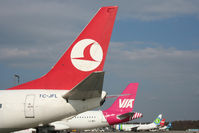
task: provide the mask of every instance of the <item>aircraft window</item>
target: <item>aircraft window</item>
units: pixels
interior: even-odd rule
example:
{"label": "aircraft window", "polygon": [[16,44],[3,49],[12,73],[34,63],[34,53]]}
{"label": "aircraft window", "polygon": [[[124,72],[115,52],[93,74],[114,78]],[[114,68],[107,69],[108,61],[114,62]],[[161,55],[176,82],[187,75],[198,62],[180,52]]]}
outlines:
{"label": "aircraft window", "polygon": [[2,108],[2,104],[0,104],[0,110]]}

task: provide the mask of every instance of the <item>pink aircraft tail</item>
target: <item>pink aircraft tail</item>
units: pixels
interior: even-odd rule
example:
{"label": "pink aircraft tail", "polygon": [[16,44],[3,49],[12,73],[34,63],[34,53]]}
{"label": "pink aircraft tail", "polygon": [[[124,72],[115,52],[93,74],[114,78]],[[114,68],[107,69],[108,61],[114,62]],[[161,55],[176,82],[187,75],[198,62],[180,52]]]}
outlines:
{"label": "pink aircraft tail", "polygon": [[110,126],[111,125],[119,123],[128,121],[133,119],[133,117],[135,114],[133,111],[132,113],[133,109],[135,100],[138,86],[140,84],[136,83],[130,83],[125,89],[122,93],[116,100],[112,105],[111,107],[106,110],[102,111],[106,119]]}
{"label": "pink aircraft tail", "polygon": [[139,83],[130,83],[121,94],[111,106],[111,107],[104,111],[105,112],[120,112],[124,113],[128,112],[132,112],[134,106],[134,102],[136,97],[137,90]]}
{"label": "pink aircraft tail", "polygon": [[103,71],[104,64],[109,44],[114,23],[118,7],[116,6],[112,6],[108,7],[102,7],[97,13],[94,17],[68,49],[59,60],[51,70],[45,75],[40,78],[8,89],[10,90],[21,89],[44,89],[69,90],[71,89],[87,77],[92,73],[98,71]]}

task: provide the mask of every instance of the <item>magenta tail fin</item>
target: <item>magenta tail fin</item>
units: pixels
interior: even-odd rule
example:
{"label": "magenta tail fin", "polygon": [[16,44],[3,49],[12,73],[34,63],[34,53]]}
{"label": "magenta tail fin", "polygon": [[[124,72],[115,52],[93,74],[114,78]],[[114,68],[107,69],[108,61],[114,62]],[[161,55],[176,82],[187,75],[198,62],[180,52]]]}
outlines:
{"label": "magenta tail fin", "polygon": [[119,96],[116,100],[111,106],[111,107],[104,111],[119,112],[124,112],[122,113],[128,112],[132,112],[133,110],[135,100],[136,96],[137,90],[139,83],[130,83],[121,94],[123,95],[121,96]]}

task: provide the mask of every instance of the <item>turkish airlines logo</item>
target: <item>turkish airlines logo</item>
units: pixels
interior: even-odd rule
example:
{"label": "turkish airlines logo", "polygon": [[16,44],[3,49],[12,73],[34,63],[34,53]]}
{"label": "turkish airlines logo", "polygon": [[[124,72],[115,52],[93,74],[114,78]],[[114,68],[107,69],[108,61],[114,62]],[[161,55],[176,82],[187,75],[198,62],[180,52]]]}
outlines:
{"label": "turkish airlines logo", "polygon": [[134,99],[122,99],[124,100],[120,99],[119,100],[119,108],[129,108],[127,107],[133,108],[133,105]]}
{"label": "turkish airlines logo", "polygon": [[85,71],[89,71],[93,70],[99,66],[100,65],[103,58],[103,52],[101,47],[98,42],[94,41],[96,40],[88,39],[83,39],[76,43],[71,52],[71,59],[72,63],[78,70]]}

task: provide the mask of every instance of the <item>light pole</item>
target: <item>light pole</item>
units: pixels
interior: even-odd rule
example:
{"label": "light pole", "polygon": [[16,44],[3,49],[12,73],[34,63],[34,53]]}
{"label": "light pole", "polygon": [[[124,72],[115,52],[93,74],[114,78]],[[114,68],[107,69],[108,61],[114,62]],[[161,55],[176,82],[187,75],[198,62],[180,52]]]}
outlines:
{"label": "light pole", "polygon": [[20,80],[20,76],[16,74],[14,74],[14,76],[17,80],[17,86],[19,84]]}

